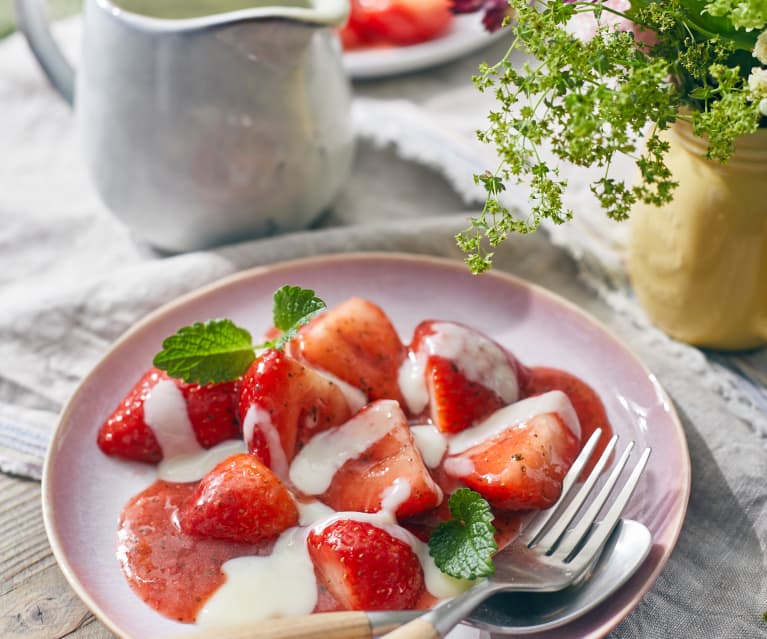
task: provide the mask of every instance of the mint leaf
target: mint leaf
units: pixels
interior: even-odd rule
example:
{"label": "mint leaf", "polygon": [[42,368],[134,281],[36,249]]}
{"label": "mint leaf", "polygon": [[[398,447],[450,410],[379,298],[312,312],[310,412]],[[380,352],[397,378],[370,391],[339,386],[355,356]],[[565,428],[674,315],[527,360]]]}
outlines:
{"label": "mint leaf", "polygon": [[428,543],[430,554],[441,571],[453,577],[463,579],[473,579],[492,575],[495,569],[491,558],[498,550],[494,535],[495,529],[492,523],[494,516],[487,501],[479,493],[467,488],[457,489],[450,497],[448,504],[452,519],[442,523],[433,531]]}
{"label": "mint leaf", "polygon": [[274,326],[283,332],[281,336],[269,345],[279,349],[283,347],[296,333],[299,328],[327,307],[325,301],[315,296],[315,291],[295,286],[285,285],[274,293],[273,320]]}
{"label": "mint leaf", "polygon": [[275,327],[283,331],[278,339],[254,346],[249,332],[227,319],[215,320],[181,328],[176,334],[164,339],[161,352],[154,357],[154,366],[167,372],[169,376],[182,379],[186,382],[204,384],[231,381],[243,375],[255,359],[255,350],[262,348],[282,349],[302,325],[327,307],[325,302],[314,295],[314,291],[295,286],[285,285],[275,292],[273,299],[273,319]]}
{"label": "mint leaf", "polygon": [[229,318],[198,323],[181,328],[177,333],[163,340],[162,349],[154,358],[154,366],[167,372],[169,376],[182,379],[187,382],[203,384],[230,381],[240,377],[255,359],[254,347],[250,333],[246,330],[237,326]]}

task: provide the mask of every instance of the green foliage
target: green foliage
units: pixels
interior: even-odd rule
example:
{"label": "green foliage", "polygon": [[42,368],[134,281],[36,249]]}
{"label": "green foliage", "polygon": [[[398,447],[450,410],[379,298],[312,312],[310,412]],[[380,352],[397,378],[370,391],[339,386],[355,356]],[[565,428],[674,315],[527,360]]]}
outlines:
{"label": "green foliage", "polygon": [[[751,98],[745,78],[756,63],[749,53],[758,34],[737,31],[735,17],[722,9],[725,0],[714,0],[711,15],[704,13],[705,0],[635,1],[625,14],[597,2],[577,2],[509,0],[517,18],[511,27],[514,39],[506,56],[495,65],[482,65],[474,79],[478,90],[494,94],[498,106],[489,114],[487,128],[477,133],[480,140],[495,146],[501,165],[475,178],[487,191],[484,209],[456,239],[472,272],[478,273],[492,267],[493,250],[512,233],[530,233],[546,219],[560,225],[574,216],[562,203],[569,184],[560,175],[561,164],[602,169],[589,187],[609,218],[624,221],[637,201],[658,205],[671,201],[675,185],[664,159],[669,146],[659,135],[677,120],[691,121],[695,134],[709,138],[709,157],[724,161],[731,155],[735,139],[758,128],[759,107]],[[605,16],[609,11],[657,35],[654,45],[637,42],[632,31],[602,25],[590,40],[578,39],[567,25],[580,12]],[[530,214],[525,219],[518,218],[501,203],[501,194],[511,182],[523,183],[529,188]],[[611,177],[610,169],[617,155],[626,155],[633,159],[642,179],[632,185]],[[513,52],[527,53],[528,63],[520,66]],[[762,2],[741,2],[748,5],[753,9]]]}
{"label": "green foliage", "polygon": [[451,496],[448,503],[452,519],[442,523],[434,530],[429,540],[429,550],[439,570],[455,578],[472,579],[489,576],[495,572],[492,558],[498,549],[494,537],[493,515],[489,505],[479,493],[467,488],[457,489]]}
{"label": "green foliage", "polygon": [[326,304],[312,290],[286,285],[275,292],[273,300],[273,319],[275,327],[283,331],[279,338],[259,345],[253,345],[250,333],[246,329],[236,326],[230,319],[214,320],[182,327],[177,333],[163,340],[162,349],[154,358],[154,366],[167,372],[171,377],[178,378],[190,383],[218,383],[235,380],[245,373],[255,358],[255,350],[261,348],[283,348],[300,327],[325,308]]}
{"label": "green foliage", "polygon": [[255,358],[251,337],[248,331],[235,325],[231,320],[225,319],[195,324],[181,328],[178,332],[164,340],[162,351],[156,355],[153,362],[156,367],[167,372],[171,377],[179,378],[191,383],[207,384],[233,380],[243,374]]}

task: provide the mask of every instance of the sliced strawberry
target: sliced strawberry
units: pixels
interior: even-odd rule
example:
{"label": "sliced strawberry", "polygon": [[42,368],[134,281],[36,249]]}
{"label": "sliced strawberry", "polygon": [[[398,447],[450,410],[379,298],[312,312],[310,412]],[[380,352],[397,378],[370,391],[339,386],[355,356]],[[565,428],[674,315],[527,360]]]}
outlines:
{"label": "sliced strawberry", "polygon": [[[157,463],[163,459],[163,451],[151,428],[145,421],[144,404],[152,389],[161,381],[170,379],[165,372],[153,368],[146,372],[101,427],[98,434],[98,445],[105,454],[142,462]],[[240,436],[240,429],[236,411],[236,402],[239,395],[239,386],[237,382],[203,385],[189,384],[177,379],[172,379],[186,400],[188,416],[193,428],[195,438],[202,447],[209,448],[228,439],[234,439]]]}
{"label": "sliced strawberry", "polygon": [[164,372],[153,368],[146,372],[100,428],[97,441],[100,448],[105,454],[131,460],[153,463],[157,463],[162,460],[163,455],[160,445],[151,429],[144,420],[144,402],[150,391],[160,381],[167,378]]}
{"label": "sliced strawberry", "polygon": [[430,401],[430,413],[432,422],[443,432],[454,433],[461,431],[501,408],[506,402],[496,393],[479,383],[468,380],[456,363],[448,359],[435,355],[428,358],[425,371]]}
{"label": "sliced strawberry", "polygon": [[403,370],[403,378],[411,381],[404,389],[411,414],[421,415],[428,403],[431,421],[444,433],[457,433],[483,419],[501,407],[518,400],[521,380],[526,376],[523,368],[509,352],[488,337],[459,323],[432,320],[423,322],[416,328],[411,345],[412,354]]}
{"label": "sliced strawberry", "polygon": [[237,411],[237,403],[239,396],[239,381],[228,382],[204,385],[183,383],[179,380],[175,380],[187,403],[187,412],[193,427],[197,441],[205,448],[209,448],[229,439],[238,439],[241,435],[240,423]]}
{"label": "sliced strawberry", "polygon": [[288,491],[273,472],[260,462],[256,455],[240,454],[229,458],[218,464],[202,480],[179,514],[179,522],[184,532],[202,538],[224,539],[244,543],[254,543],[273,538],[298,523],[298,510]]}
{"label": "sliced strawberry", "polygon": [[258,455],[263,462],[283,477],[287,476],[287,466],[297,452],[314,434],[343,423],[352,415],[346,398],[338,385],[283,353],[273,349],[265,352],[253,363],[242,379],[239,410],[243,425],[243,435],[250,451]]}
{"label": "sliced strawberry", "polygon": [[301,328],[297,336],[289,345],[289,353],[298,359],[330,373],[364,392],[370,400],[387,398],[402,401],[398,378],[399,369],[406,356],[406,350],[390,320],[380,308],[371,302],[358,298],[354,298],[317,317]]}
{"label": "sliced strawberry", "polygon": [[346,424],[335,431],[340,444],[353,437],[352,431],[359,429],[369,429],[384,433],[357,457],[346,461],[333,475],[329,488],[319,498],[337,511],[379,512],[382,508],[393,509],[397,517],[407,517],[438,506],[442,499],[442,492],[432,478],[415,443],[404,414],[396,403],[390,400],[379,400],[368,405]]}
{"label": "sliced strawberry", "polygon": [[307,537],[307,545],[320,583],[326,587],[346,610],[396,610],[413,608],[424,587],[423,571],[417,556],[408,544],[394,537],[385,530],[367,522],[340,519],[318,530],[312,530]]}
{"label": "sliced strawberry", "polygon": [[580,378],[561,370],[551,368],[538,367],[531,369],[524,391],[526,395],[540,394],[553,390],[560,390],[568,396],[577,414],[581,429],[581,440],[585,442],[597,427],[603,429],[603,434],[584,469],[583,476],[587,476],[600,457],[610,439],[609,435],[612,431],[604,405],[596,392]]}
{"label": "sliced strawberry", "polygon": [[524,400],[499,411],[477,427],[466,431],[451,441],[451,455],[444,461],[444,469],[448,474],[461,479],[466,485],[483,495],[493,506],[507,510],[543,509],[552,505],[559,497],[563,478],[578,452],[580,443],[577,418],[567,397],[558,390],[547,394]]}

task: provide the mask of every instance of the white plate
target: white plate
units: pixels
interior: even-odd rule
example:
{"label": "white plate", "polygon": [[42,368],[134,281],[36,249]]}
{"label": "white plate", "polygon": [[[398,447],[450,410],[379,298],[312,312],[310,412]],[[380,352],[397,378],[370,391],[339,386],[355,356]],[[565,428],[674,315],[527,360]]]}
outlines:
{"label": "white plate", "polygon": [[441,37],[423,43],[400,47],[377,48],[363,49],[345,52],[343,56],[344,67],[353,79],[369,79],[417,71],[449,62],[485,47],[503,37],[507,37],[511,34],[507,28],[491,33],[487,32],[481,22],[481,13],[455,16],[449,31]]}
{"label": "white plate", "polygon": [[654,448],[647,469],[624,515],[647,525],[654,539],[650,555],[630,581],[594,610],[567,625],[564,636],[558,629],[537,634],[535,638],[574,637],[603,637],[636,606],[665,565],[681,529],[690,489],[690,463],[684,433],[668,397],[634,355],[591,318],[561,298],[531,284],[496,271],[476,278],[461,262],[434,258],[374,253],[324,256],[267,266],[242,273],[175,300],[142,320],[120,339],[81,384],[63,412],[46,460],[43,481],[43,514],[52,550],[71,586],[96,615],[117,636],[135,639],[169,637],[193,632],[196,627],[177,623],[155,612],[130,590],[115,556],[118,516],[128,499],[155,481],[155,467],[106,457],[95,444],[99,426],[150,364],[164,338],[186,324],[224,316],[257,333],[271,325],[272,292],[287,283],[314,289],[331,307],[355,295],[370,299],[385,309],[404,340],[408,342],[417,323],[430,317],[467,323],[493,337],[530,366],[556,366],[579,376],[597,391],[604,403],[614,430],[625,441]]}

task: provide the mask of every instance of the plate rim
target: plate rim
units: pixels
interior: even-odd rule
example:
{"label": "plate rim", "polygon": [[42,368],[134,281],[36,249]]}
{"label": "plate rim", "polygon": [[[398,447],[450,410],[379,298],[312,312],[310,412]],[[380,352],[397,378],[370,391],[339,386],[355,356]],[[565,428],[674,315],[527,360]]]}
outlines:
{"label": "plate rim", "polygon": [[[100,372],[115,351],[147,326],[167,314],[193,300],[197,301],[218,291],[264,274],[310,266],[318,262],[382,261],[429,264],[436,267],[464,271],[468,267],[461,261],[441,256],[402,252],[356,251],[352,252],[336,252],[293,259],[257,266],[239,271],[182,294],[151,311],[136,322],[108,346],[107,350],[93,367],[80,381],[59,414],[45,457],[41,482],[42,515],[47,538],[55,559],[69,585],[94,616],[115,635],[123,639],[133,639],[113,623],[81,583],[63,550],[55,528],[52,497],[51,474],[55,453],[65,430],[64,426],[85,388]],[[655,583],[677,545],[688,509],[691,490],[691,460],[684,428],[673,402],[664,388],[639,356],[605,324],[566,298],[538,284],[504,271],[492,270],[481,276],[529,289],[595,325],[632,357],[642,370],[653,382],[656,388],[671,409],[669,413],[683,458],[684,467],[678,476],[684,481],[680,512],[673,522],[673,534],[657,565],[632,598],[596,629],[581,639],[604,637],[618,625],[638,604]]]}
{"label": "plate rim", "polygon": [[[464,30],[479,28],[476,32],[470,31],[464,33],[449,31],[433,39],[410,45],[378,48],[374,47],[348,50],[342,52],[342,63],[351,80],[373,80],[416,72],[451,62],[481,50],[500,40],[506,34],[510,34],[509,30],[501,29],[494,32],[486,32],[482,26],[481,17],[478,13],[473,15],[469,14],[455,15],[452,23],[462,25]],[[387,64],[381,63],[373,65],[361,63],[356,56],[372,57],[376,51],[391,53],[396,52],[395,60]],[[455,44],[435,59],[429,59],[429,50],[454,38]]]}

